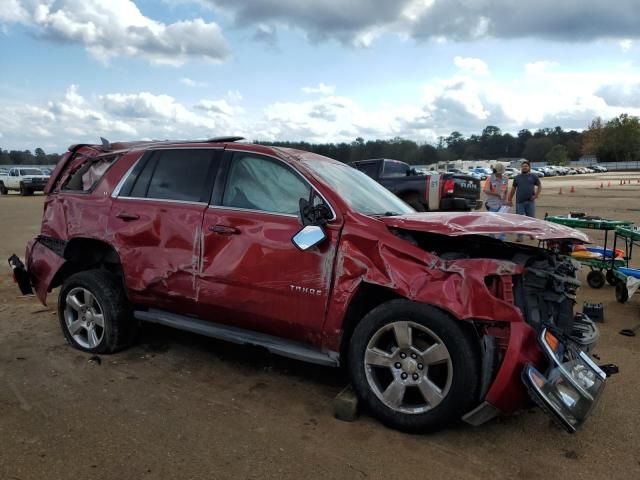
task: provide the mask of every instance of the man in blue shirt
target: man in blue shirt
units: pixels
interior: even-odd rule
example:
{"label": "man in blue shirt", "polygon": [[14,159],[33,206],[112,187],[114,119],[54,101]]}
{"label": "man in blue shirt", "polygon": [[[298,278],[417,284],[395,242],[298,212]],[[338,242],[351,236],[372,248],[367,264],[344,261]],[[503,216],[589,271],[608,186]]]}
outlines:
{"label": "man in blue shirt", "polygon": [[516,214],[525,215],[531,217],[535,217],[535,201],[539,196],[542,188],[541,183],[538,177],[530,172],[530,162],[525,160],[521,165],[521,173],[514,178],[512,188],[509,195],[508,204],[512,206],[512,201],[515,193],[516,199]]}

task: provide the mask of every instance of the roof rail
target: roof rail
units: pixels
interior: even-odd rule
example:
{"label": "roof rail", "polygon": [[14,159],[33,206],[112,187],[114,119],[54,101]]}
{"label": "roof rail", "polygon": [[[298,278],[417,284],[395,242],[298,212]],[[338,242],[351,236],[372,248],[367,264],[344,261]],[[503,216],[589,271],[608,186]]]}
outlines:
{"label": "roof rail", "polygon": [[246,137],[236,136],[222,136],[220,137],[214,137],[207,140],[208,143],[227,142],[234,142],[242,140],[246,139],[244,138]]}

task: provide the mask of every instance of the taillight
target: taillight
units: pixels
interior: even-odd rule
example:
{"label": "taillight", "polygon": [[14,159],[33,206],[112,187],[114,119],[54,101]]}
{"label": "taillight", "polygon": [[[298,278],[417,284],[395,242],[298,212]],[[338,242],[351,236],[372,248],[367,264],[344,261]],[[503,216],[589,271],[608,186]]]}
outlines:
{"label": "taillight", "polygon": [[450,179],[444,182],[443,187],[443,193],[446,194],[454,194],[455,184],[454,180]]}

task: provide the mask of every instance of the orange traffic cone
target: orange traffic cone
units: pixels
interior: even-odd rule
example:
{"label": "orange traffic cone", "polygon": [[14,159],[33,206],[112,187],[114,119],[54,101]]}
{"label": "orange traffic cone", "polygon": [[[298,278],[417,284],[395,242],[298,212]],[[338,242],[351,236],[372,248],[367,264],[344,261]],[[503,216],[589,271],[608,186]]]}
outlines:
{"label": "orange traffic cone", "polygon": [[575,193],[575,190],[573,184],[570,189],[569,193]]}
{"label": "orange traffic cone", "polygon": [[563,194],[563,190],[561,186],[559,189],[559,190],[558,194],[561,195]]}

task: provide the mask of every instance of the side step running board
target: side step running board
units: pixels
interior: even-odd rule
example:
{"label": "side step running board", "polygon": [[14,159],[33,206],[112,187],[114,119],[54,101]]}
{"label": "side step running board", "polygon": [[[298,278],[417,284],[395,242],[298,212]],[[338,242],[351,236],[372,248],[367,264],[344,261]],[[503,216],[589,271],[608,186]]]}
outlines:
{"label": "side step running board", "polygon": [[246,344],[264,347],[271,353],[298,360],[322,365],[336,367],[340,365],[337,352],[322,352],[311,348],[301,343],[296,342],[265,334],[234,327],[196,319],[155,309],[150,309],[146,311],[134,311],[134,317],[140,320],[163,325],[239,344]]}

